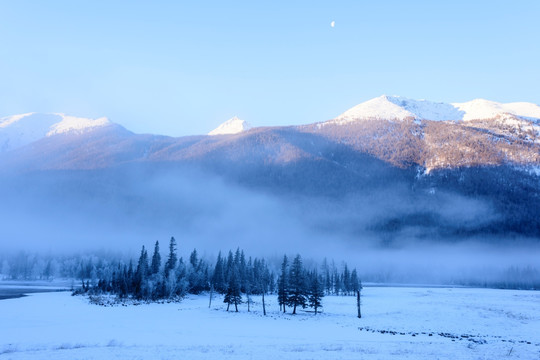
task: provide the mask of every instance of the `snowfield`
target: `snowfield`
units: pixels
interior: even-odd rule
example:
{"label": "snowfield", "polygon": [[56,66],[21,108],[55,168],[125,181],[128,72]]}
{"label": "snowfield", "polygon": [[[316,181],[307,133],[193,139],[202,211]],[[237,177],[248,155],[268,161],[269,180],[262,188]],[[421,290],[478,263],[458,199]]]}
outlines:
{"label": "snowfield", "polygon": [[89,304],[86,297],[72,297],[68,292],[36,294],[23,298],[0,301],[0,359],[301,359],[540,359],[540,292],[484,289],[448,288],[366,287],[363,292],[363,319],[356,318],[356,299],[352,297],[340,297],[328,296],[324,298],[324,313],[316,316],[310,312],[301,312],[297,316],[279,313],[275,295],[267,297],[268,317],[263,316],[259,297],[255,297],[251,313],[247,313],[247,305],[241,305],[239,313],[227,312],[221,298],[215,298],[209,310],[207,296],[190,296],[180,303],[106,307]]}

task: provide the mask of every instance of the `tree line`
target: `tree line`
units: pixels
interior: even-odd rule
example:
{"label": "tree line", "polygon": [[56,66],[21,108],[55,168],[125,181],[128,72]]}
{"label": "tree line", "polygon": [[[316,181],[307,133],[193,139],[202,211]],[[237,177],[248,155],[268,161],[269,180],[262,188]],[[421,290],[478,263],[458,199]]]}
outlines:
{"label": "tree line", "polygon": [[178,300],[188,294],[209,293],[210,304],[215,293],[223,295],[223,300],[227,305],[228,312],[232,305],[237,312],[238,306],[245,303],[249,312],[252,306],[252,296],[257,295],[262,297],[263,312],[266,316],[266,306],[265,295],[277,294],[281,312],[286,312],[287,307],[291,308],[293,314],[297,314],[297,309],[311,307],[316,314],[321,311],[323,297],[328,294],[343,295],[354,295],[362,287],[355,268],[351,272],[345,263],[340,272],[332,261],[331,265],[325,260],[320,266],[315,264],[308,268],[304,266],[301,256],[297,255],[289,265],[288,256],[284,256],[279,272],[274,271],[266,259],[247,257],[243,250],[229,251],[225,257],[220,251],[212,264],[199,256],[195,248],[187,259],[178,256],[176,239],[172,237],[169,243],[167,257],[162,261],[159,242],[156,241],[152,254],[143,246],[137,262],[131,261],[127,264],[118,263],[113,271],[101,272],[105,275],[97,279],[82,279],[82,286],[74,293],[96,295],[106,294],[114,295],[120,300],[132,299],[145,301]]}
{"label": "tree line", "polygon": [[120,254],[101,252],[82,254],[60,255],[33,253],[25,251],[20,251],[14,254],[4,253],[0,253],[0,280],[24,280],[33,281],[37,280],[50,281],[60,278],[63,279],[96,279],[105,276],[105,273],[109,272],[113,265],[124,260]]}

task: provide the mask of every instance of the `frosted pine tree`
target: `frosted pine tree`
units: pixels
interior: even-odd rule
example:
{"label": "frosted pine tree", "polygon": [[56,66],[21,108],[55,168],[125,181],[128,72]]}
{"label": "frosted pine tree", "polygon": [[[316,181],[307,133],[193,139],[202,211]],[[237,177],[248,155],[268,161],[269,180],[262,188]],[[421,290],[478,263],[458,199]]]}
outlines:
{"label": "frosted pine tree", "polygon": [[235,304],[235,311],[238,312],[238,305],[242,303],[241,288],[241,284],[239,272],[237,266],[232,266],[231,272],[227,288],[227,291],[224,298],[224,303],[227,303],[227,312],[231,304]]}
{"label": "frosted pine tree", "polygon": [[176,247],[177,247],[175,238],[171,236],[169,247],[169,253],[167,262],[166,262],[164,271],[165,277],[169,277],[170,273],[174,270],[177,264],[177,260]]}
{"label": "frosted pine tree", "polygon": [[290,271],[289,280],[289,287],[290,289],[287,304],[293,307],[293,311],[292,314],[296,314],[296,310],[298,306],[305,308],[307,302],[306,295],[306,284],[305,273],[303,267],[302,261],[300,255],[297,255],[293,261]]}
{"label": "frosted pine tree", "polygon": [[159,247],[159,241],[156,241],[152,258],[151,267],[151,274],[153,275],[158,274],[161,266],[161,257]]}
{"label": "frosted pine tree", "polygon": [[323,280],[321,276],[320,277],[316,271],[312,273],[310,280],[310,286],[308,298],[309,306],[314,308],[315,314],[317,314],[319,309],[322,308],[322,299],[324,296],[324,289]]}
{"label": "frosted pine tree", "polygon": [[284,314],[286,311],[286,305],[288,300],[289,294],[289,288],[288,259],[285,254],[283,260],[281,267],[281,272],[278,281],[278,302],[280,306],[280,310],[283,309]]}

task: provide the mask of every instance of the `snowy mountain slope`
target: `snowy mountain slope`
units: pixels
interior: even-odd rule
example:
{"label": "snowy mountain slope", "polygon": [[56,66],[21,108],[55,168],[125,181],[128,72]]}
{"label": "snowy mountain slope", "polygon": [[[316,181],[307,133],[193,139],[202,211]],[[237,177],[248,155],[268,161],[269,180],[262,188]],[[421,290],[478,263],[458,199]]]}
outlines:
{"label": "snowy mountain slope", "polygon": [[244,120],[242,120],[235,116],[223,123],[215,129],[207,134],[212,136],[216,135],[225,135],[241,133],[250,129],[251,125]]}
{"label": "snowy mountain slope", "polygon": [[453,120],[462,120],[466,121],[480,119],[489,119],[504,115],[509,115],[525,119],[540,120],[540,106],[532,103],[520,102],[504,104],[486,100],[478,99],[463,103],[446,103],[434,102],[426,100],[415,100],[397,96],[390,96],[384,95],[367,101],[355,106],[327,123],[342,124],[353,122],[357,120],[376,120],[380,119],[389,120],[403,120],[408,118],[418,120],[446,121]]}
{"label": "snowy mountain slope", "polygon": [[71,132],[76,133],[82,133],[88,130],[103,127],[112,124],[107,118],[90,119],[86,118],[70,116],[61,113],[51,114],[28,113],[0,118],[0,152],[3,152],[19,148],[43,138]]}
{"label": "snowy mountain slope", "polygon": [[527,118],[535,120],[540,119],[540,106],[532,103],[522,102],[506,103],[500,103],[482,99],[476,99],[471,101],[462,103],[453,103],[452,105],[464,113],[464,115],[461,120],[487,119],[496,117],[504,114],[508,114],[523,118]]}
{"label": "snowy mountain slope", "polygon": [[50,136],[70,132],[74,132],[81,133],[87,130],[101,127],[110,125],[112,123],[105,117],[94,119],[84,118],[69,116],[62,114],[57,114],[62,117],[62,121],[53,125],[50,130],[45,136]]}
{"label": "snowy mountain slope", "polygon": [[135,134],[119,125],[112,123],[107,126],[97,126],[84,131],[75,130],[44,137],[25,146],[17,148],[5,153],[0,153],[0,171],[21,171],[70,169],[94,169],[114,167],[126,163],[148,161],[151,156],[174,144],[180,145],[184,142],[189,143],[189,139],[182,138],[178,139],[164,136],[144,134]]}
{"label": "snowy mountain slope", "polygon": [[346,123],[361,119],[375,119],[398,120],[403,120],[407,118],[436,120],[439,121],[460,119],[463,115],[460,111],[450,104],[433,102],[426,100],[414,100],[398,96],[390,96],[384,95],[364,102],[350,109],[331,121],[334,123]]}
{"label": "snowy mountain slope", "polygon": [[42,115],[31,113],[26,114],[16,115],[0,119],[0,152],[4,152],[10,150],[18,148],[33,142],[45,136],[50,130],[53,125],[61,120],[59,116],[51,114],[46,115]]}

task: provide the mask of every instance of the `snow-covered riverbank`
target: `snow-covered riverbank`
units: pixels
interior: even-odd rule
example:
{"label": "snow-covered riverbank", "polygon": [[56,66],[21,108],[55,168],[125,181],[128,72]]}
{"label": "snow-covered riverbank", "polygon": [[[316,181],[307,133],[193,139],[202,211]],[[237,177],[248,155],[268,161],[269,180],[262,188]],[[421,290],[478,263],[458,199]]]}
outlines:
{"label": "snow-covered riverbank", "polygon": [[190,296],[180,303],[106,307],[90,305],[85,297],[73,297],[68,293],[44,293],[0,302],[0,358],[13,359],[211,359],[389,359],[486,359],[507,358],[536,359],[540,357],[540,292],[465,288],[417,288],[375,287],[363,289],[363,319],[357,319],[355,297],[324,297],[324,313],[316,316],[312,313],[302,312],[296,316],[280,313],[274,296],[267,297],[268,316],[263,316],[259,298],[255,296],[251,314],[243,304],[239,313],[227,312],[220,298],[215,298],[209,310],[207,296]]}

